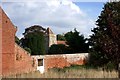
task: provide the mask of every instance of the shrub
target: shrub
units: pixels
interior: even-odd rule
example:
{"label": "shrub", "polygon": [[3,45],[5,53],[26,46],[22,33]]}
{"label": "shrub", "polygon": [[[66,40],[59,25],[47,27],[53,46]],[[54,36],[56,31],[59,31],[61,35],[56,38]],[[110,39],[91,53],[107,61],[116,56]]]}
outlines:
{"label": "shrub", "polygon": [[67,47],[65,45],[61,44],[55,45],[57,44],[53,44],[50,48],[49,47],[48,54],[65,54],[67,50]]}

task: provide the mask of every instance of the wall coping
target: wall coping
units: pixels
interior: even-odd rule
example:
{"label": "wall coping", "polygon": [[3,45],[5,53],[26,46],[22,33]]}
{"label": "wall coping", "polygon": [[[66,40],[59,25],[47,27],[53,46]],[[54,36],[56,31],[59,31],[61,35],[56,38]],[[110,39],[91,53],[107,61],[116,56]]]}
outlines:
{"label": "wall coping", "polygon": [[27,53],[27,55],[31,56],[30,53],[21,47],[16,43],[15,42],[15,46],[19,47],[20,48]]}
{"label": "wall coping", "polygon": [[66,57],[73,56],[81,56],[81,55],[85,56],[89,56],[89,53],[76,53],[72,54],[60,54],[54,55],[56,54],[52,55],[31,55],[33,58],[42,59],[46,57],[55,57],[59,56],[63,57],[68,56]]}

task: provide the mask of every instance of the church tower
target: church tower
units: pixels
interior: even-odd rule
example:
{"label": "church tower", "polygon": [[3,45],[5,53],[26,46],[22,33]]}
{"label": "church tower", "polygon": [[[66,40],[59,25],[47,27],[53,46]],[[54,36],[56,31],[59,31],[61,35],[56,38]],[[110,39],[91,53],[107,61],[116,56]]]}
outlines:
{"label": "church tower", "polygon": [[51,48],[51,45],[56,44],[57,44],[56,36],[49,27],[48,27],[46,31],[46,50],[47,54],[50,46]]}

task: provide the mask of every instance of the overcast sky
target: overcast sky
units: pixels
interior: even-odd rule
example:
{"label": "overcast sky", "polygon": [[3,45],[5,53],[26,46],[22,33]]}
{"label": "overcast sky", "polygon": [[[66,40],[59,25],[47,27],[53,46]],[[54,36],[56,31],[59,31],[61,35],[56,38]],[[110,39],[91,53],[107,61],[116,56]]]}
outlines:
{"label": "overcast sky", "polygon": [[29,27],[33,25],[40,25],[44,27],[45,28],[50,27],[55,34],[60,34],[65,33],[74,29],[75,28],[82,34],[84,34],[86,38],[87,37],[91,34],[91,29],[95,27],[95,21],[96,21],[98,16],[99,16],[101,11],[103,7],[105,2],[99,1],[98,3],[97,1],[95,2],[93,1],[91,2],[88,0],[88,2],[86,1],[82,1],[64,0],[43,0],[22,1],[22,0],[18,2],[19,1],[14,1],[10,2],[10,0],[5,0],[7,1],[2,2],[2,7],[5,12],[11,20],[12,21],[14,25],[18,27],[18,30],[16,34],[20,39],[22,37],[22,33],[23,33],[26,27]]}

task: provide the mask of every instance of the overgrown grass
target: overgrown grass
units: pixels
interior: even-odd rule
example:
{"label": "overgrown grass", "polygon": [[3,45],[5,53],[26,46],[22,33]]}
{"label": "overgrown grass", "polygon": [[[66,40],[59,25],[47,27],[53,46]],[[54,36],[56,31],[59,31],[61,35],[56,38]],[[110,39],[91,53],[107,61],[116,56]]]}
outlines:
{"label": "overgrown grass", "polygon": [[15,78],[117,78],[118,76],[118,72],[114,70],[110,71],[108,71],[104,70],[104,71],[100,68],[95,68],[84,66],[73,65],[70,67],[66,67],[62,69],[58,68],[54,68],[50,69],[45,73],[44,74],[40,74],[40,72],[38,71],[32,72],[30,73],[22,74],[14,76],[10,76],[10,77]]}

